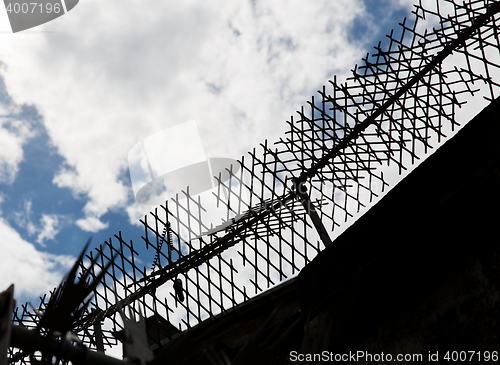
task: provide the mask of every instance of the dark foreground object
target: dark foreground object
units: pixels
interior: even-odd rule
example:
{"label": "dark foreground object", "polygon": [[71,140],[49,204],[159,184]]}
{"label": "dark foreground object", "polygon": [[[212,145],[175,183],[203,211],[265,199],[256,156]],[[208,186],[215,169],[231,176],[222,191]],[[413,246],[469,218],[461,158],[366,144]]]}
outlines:
{"label": "dark foreground object", "polygon": [[[311,312],[314,318],[310,324],[315,329],[309,332],[304,350],[316,352],[326,349],[335,353],[345,353],[351,351],[367,351],[373,354],[423,354],[423,363],[427,363],[429,352],[434,355],[438,350],[441,363],[447,351],[500,351],[500,234],[500,99],[497,99],[418,167],[336,240],[332,246],[320,253],[312,263],[304,268],[299,277],[302,312]],[[473,362],[479,362],[476,353]]]}
{"label": "dark foreground object", "polygon": [[391,354],[394,362],[397,355],[422,355],[405,363],[445,363],[445,355],[459,359],[464,350],[473,363],[484,363],[495,358],[495,351],[500,351],[500,240],[498,232],[500,224],[500,101],[498,98],[411,173],[303,269],[299,276],[231,310],[216,320],[198,325],[190,332],[175,339],[166,345],[156,362],[225,364],[227,357],[235,364],[259,363],[288,364],[290,360],[306,359],[307,354],[327,354],[322,359],[345,355],[343,360],[352,360],[349,354],[362,354],[357,363],[370,363],[369,354],[373,363],[386,363],[376,356]]}

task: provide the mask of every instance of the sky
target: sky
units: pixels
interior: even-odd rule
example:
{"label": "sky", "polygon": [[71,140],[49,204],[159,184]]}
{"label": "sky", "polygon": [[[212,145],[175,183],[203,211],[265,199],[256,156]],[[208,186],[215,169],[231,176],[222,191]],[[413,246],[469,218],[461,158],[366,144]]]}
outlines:
{"label": "sky", "polygon": [[[37,302],[37,298],[57,286],[89,238],[97,245],[121,231],[124,236],[139,243],[142,230],[139,219],[155,206],[142,205],[135,201],[129,168],[129,151],[143,139],[168,128],[195,120],[206,156],[237,159],[265,139],[276,140],[285,129],[285,122],[324,84],[335,75],[343,81],[352,68],[412,10],[411,0],[223,1],[169,1],[147,2],[136,0],[82,0],[70,12],[46,24],[13,34],[5,10],[0,13],[0,291],[14,283],[18,304],[25,301]],[[189,155],[189,148],[179,148],[171,158]]]}

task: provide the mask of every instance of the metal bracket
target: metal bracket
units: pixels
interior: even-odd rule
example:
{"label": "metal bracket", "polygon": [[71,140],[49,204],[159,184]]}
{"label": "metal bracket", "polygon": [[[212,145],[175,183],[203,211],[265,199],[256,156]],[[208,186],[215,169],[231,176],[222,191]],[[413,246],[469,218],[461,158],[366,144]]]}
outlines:
{"label": "metal bracket", "polygon": [[129,358],[134,363],[145,365],[155,357],[149,347],[146,327],[146,323],[141,313],[139,313],[139,320],[136,322],[129,306],[129,311],[130,319],[127,318],[120,306],[119,312],[123,321],[124,329],[123,352],[124,358]]}

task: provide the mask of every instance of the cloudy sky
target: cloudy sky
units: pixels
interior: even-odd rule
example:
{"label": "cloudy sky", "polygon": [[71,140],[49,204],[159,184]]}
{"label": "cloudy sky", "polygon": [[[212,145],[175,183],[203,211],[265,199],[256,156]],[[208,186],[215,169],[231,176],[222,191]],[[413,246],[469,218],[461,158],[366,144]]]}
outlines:
{"label": "cloudy sky", "polygon": [[18,301],[33,300],[57,285],[91,235],[96,246],[120,230],[129,239],[139,242],[142,231],[137,220],[151,208],[135,202],[129,173],[128,154],[132,147],[146,137],[184,122],[195,121],[207,156],[238,158],[267,137],[271,142],[284,131],[284,123],[318,89],[336,74],[341,81],[371,48],[412,11],[411,0],[308,0],[199,1],[82,0],[73,10],[51,22],[12,35],[6,11],[0,12],[0,291],[14,283]]}

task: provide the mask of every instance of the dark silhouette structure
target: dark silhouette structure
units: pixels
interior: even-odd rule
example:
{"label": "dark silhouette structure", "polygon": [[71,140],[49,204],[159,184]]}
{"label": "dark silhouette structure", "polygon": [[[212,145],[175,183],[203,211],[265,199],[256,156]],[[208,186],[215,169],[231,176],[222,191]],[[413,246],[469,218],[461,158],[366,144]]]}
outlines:
{"label": "dark silhouette structure", "polygon": [[[431,361],[429,356],[456,350],[481,351],[479,361],[499,347],[496,319],[498,312],[498,239],[491,237],[499,214],[487,212],[498,200],[499,117],[500,38],[498,32],[500,3],[486,0],[437,2],[433,9],[415,5],[413,23],[405,20],[356,67],[345,84],[338,84],[335,78],[288,122],[288,132],[272,146],[266,142],[242,158],[237,169],[228,169],[229,180],[216,176],[218,188],[209,204],[185,191],[144,218],[144,242],[151,255],[152,269],[140,268],[133,242],[125,240],[120,233],[78,260],[79,282],[74,282],[74,274],[34,310],[25,305],[15,310],[8,358],[11,363],[59,360],[77,363],[224,364],[286,363],[305,359],[305,354],[332,356],[327,360],[354,361],[340,355],[359,352],[366,354],[421,354],[423,358],[410,361]],[[475,108],[485,98],[490,105],[335,239],[338,229],[380,196],[394,180],[393,175],[401,174],[457,128],[466,101]],[[210,203],[226,211],[224,224],[214,227],[206,222]],[[119,343],[123,345],[125,360],[113,359],[102,353]],[[85,303],[86,294],[93,292],[93,300]],[[63,318],[52,315],[60,310]],[[356,360],[370,362],[367,356]]]}

